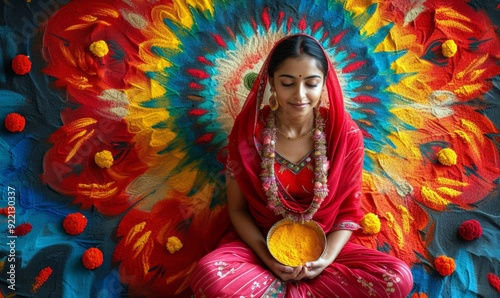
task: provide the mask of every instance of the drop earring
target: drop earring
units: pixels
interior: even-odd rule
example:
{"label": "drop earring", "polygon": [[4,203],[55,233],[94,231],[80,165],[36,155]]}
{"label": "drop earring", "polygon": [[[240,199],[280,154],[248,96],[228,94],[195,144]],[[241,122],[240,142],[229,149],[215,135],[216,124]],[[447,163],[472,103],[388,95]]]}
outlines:
{"label": "drop earring", "polygon": [[275,92],[273,92],[269,99],[269,104],[272,111],[276,111],[279,107],[279,102],[278,102],[276,97]]}

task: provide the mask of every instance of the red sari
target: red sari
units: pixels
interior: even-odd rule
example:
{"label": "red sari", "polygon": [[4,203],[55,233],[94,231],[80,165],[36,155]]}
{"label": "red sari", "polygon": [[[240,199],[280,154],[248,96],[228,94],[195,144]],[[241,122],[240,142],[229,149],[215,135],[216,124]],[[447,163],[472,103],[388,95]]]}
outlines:
{"label": "red sari", "polygon": [[[405,297],[412,289],[412,277],[408,266],[398,259],[383,253],[348,242],[333,263],[314,279],[283,283],[269,271],[252,250],[235,235],[231,234],[226,237],[218,248],[201,259],[190,278],[190,284],[196,297],[371,297]],[[329,192],[313,218],[323,229],[326,233],[340,229],[355,230],[359,228],[358,222],[362,216],[360,207],[361,191],[361,180],[364,150],[362,133],[344,108],[342,93],[333,67],[330,62],[325,84],[328,94],[328,102],[320,110],[324,120],[327,150],[327,158],[329,162],[328,181]],[[268,106],[260,109],[267,81],[267,69],[268,61],[266,61],[241,111],[236,120],[229,138],[229,155],[227,165],[228,171],[237,181],[248,203],[250,212],[264,236],[273,224],[282,219],[267,206],[268,202],[259,177],[261,171],[262,133],[270,110]],[[275,165],[275,173],[284,204],[299,213],[309,207],[313,196],[314,164],[312,156],[305,156],[301,162],[294,164],[276,154]]]}

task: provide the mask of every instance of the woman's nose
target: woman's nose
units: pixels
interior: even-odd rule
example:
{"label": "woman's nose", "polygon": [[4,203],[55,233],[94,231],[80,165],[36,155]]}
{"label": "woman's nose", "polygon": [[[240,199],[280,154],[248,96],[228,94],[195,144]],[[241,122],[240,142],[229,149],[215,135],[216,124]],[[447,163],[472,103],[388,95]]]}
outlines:
{"label": "woman's nose", "polygon": [[306,93],[306,89],[304,85],[305,84],[297,84],[296,96],[300,99],[305,98]]}

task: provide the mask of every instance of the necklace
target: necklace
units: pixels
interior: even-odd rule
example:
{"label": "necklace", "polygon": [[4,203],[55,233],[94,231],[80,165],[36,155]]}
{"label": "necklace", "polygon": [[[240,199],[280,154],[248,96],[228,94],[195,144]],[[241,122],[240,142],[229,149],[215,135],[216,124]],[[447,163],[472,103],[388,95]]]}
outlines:
{"label": "necklace", "polygon": [[274,169],[275,159],[275,145],[277,128],[275,122],[275,114],[271,111],[266,120],[266,127],[263,132],[263,149],[261,165],[261,172],[260,176],[263,187],[268,200],[267,205],[275,214],[295,222],[302,222],[311,220],[328,193],[327,176],[327,168],[328,162],[326,156],[326,140],[324,132],[324,120],[317,108],[315,115],[315,124],[313,137],[314,143],[314,195],[310,206],[305,211],[295,211],[286,207],[281,200],[278,188]]}
{"label": "necklace", "polygon": [[311,134],[312,134],[315,128],[314,127],[308,132],[300,136],[296,137],[289,137],[284,134],[278,127],[276,127],[276,131],[282,136],[286,139],[290,141],[294,141],[302,139]]}

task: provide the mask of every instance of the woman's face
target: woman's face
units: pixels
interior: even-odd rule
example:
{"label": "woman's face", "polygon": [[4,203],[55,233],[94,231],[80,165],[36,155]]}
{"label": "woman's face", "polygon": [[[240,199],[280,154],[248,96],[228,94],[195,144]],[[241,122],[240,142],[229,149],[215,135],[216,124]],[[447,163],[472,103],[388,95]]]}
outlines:
{"label": "woman's face", "polygon": [[304,116],[311,112],[318,104],[321,98],[324,85],[324,74],[317,66],[317,60],[307,54],[297,58],[287,58],[275,71],[273,77],[270,78],[271,90],[276,92],[276,96],[279,104],[279,111],[292,116]]}

